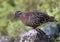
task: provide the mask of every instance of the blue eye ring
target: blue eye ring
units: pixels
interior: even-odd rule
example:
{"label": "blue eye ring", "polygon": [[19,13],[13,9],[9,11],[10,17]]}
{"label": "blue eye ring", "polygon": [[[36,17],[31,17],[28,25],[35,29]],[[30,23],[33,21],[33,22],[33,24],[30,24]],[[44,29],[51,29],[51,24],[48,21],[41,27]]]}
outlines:
{"label": "blue eye ring", "polygon": [[20,11],[16,11],[15,14],[15,16],[19,16],[22,12]]}

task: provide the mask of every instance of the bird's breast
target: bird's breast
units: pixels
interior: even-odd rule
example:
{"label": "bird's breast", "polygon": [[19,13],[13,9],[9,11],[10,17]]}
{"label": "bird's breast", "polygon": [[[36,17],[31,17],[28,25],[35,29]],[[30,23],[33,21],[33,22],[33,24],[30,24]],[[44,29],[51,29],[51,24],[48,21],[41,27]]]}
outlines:
{"label": "bird's breast", "polygon": [[29,18],[24,15],[22,15],[21,14],[20,19],[25,25],[30,25],[30,20],[28,19]]}

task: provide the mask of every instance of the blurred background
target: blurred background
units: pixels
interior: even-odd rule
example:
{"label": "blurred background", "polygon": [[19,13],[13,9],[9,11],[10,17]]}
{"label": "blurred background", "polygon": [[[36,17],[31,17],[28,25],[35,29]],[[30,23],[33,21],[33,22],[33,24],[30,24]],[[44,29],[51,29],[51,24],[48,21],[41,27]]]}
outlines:
{"label": "blurred background", "polygon": [[[26,26],[19,20],[15,20],[13,19],[15,11],[19,10],[23,12],[33,10],[41,10],[48,13],[49,15],[55,17],[56,21],[57,19],[59,23],[60,21],[60,0],[0,0],[0,36],[3,35],[9,35],[9,36],[14,38],[21,32],[25,32],[23,31],[29,30],[30,27]],[[44,26],[39,26],[39,28],[40,28]]]}

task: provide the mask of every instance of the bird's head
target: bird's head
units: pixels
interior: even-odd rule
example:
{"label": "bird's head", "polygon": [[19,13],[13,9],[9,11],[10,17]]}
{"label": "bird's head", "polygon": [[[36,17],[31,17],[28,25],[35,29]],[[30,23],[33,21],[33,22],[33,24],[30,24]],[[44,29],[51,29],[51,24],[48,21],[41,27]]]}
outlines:
{"label": "bird's head", "polygon": [[14,18],[18,18],[22,13],[21,11],[16,11],[14,17]]}

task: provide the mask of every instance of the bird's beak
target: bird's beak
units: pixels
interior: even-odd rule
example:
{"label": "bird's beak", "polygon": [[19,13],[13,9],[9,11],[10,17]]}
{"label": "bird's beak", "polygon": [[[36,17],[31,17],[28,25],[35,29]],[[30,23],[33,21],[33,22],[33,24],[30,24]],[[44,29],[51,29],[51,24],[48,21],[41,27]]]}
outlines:
{"label": "bird's beak", "polygon": [[14,14],[14,19],[16,19],[16,16]]}
{"label": "bird's beak", "polygon": [[16,20],[17,20],[17,16],[14,15],[13,19]]}

